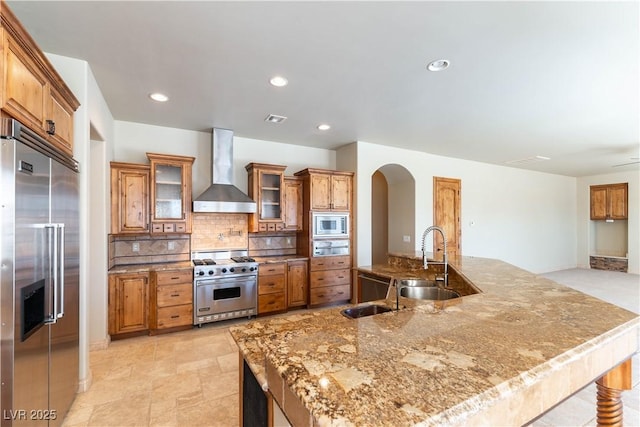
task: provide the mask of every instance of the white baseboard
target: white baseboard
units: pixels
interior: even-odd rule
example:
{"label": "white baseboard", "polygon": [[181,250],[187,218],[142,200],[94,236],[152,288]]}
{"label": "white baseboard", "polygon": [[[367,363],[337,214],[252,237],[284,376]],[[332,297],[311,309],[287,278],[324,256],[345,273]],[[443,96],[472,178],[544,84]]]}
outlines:
{"label": "white baseboard", "polygon": [[92,374],[90,369],[89,368],[87,377],[83,379],[79,380],[77,393],[83,393],[89,390],[91,386],[92,382]]}

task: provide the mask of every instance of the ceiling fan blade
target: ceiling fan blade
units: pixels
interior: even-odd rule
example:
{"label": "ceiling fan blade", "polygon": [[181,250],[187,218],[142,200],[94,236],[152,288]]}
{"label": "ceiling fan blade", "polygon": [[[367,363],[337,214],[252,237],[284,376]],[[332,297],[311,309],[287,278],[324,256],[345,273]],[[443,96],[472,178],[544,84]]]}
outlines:
{"label": "ceiling fan blade", "polygon": [[637,161],[626,163],[614,165],[611,167],[619,167],[629,165],[636,164],[640,163],[640,160],[637,160]]}

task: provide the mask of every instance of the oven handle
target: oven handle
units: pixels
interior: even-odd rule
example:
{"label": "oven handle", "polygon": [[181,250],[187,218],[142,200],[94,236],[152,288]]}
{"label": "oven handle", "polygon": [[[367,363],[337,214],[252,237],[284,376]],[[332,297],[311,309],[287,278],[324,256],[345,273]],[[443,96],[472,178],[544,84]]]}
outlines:
{"label": "oven handle", "polygon": [[257,281],[257,275],[243,275],[241,276],[237,276],[225,278],[218,278],[196,279],[195,282],[195,286],[220,285],[232,285],[240,282]]}

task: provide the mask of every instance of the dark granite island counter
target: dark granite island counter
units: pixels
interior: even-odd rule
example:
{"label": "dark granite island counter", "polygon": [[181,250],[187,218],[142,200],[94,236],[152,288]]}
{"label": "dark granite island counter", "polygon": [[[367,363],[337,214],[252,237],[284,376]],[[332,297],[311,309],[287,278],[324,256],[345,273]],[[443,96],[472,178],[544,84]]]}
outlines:
{"label": "dark granite island counter", "polygon": [[[463,257],[451,263],[451,268],[483,292],[463,297],[459,303],[438,308],[430,303],[358,319],[348,319],[340,314],[340,307],[259,320],[230,329],[250,372],[267,393],[268,400],[273,397],[293,425],[373,426],[378,425],[520,425],[526,423],[591,382],[602,377],[600,389],[616,398],[630,380],[630,357],[637,351],[640,316],[497,260]],[[382,275],[421,275],[421,271],[395,264],[359,268]],[[618,406],[605,408],[603,402],[602,415],[612,418],[611,425],[617,425]]]}

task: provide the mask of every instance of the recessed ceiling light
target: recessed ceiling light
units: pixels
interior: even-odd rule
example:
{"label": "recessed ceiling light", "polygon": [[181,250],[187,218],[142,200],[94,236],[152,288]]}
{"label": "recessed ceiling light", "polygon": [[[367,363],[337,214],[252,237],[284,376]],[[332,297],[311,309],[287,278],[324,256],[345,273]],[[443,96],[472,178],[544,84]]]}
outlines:
{"label": "recessed ceiling light", "polygon": [[274,123],[280,123],[287,119],[287,118],[288,117],[271,114],[265,118],[266,123],[267,122]]}
{"label": "recessed ceiling light", "polygon": [[287,85],[288,84],[288,80],[285,78],[281,76],[274,76],[274,77],[270,79],[270,84],[277,87],[283,87]]}
{"label": "recessed ceiling light", "polygon": [[317,129],[323,131],[329,130],[331,127],[330,125],[326,124],[321,124],[317,126]]}
{"label": "recessed ceiling light", "polygon": [[445,59],[439,59],[441,60],[436,60],[428,64],[427,69],[430,71],[441,71],[449,67],[450,63],[450,61]]}
{"label": "recessed ceiling light", "polygon": [[160,93],[153,93],[148,96],[153,100],[159,102],[165,102],[169,100],[169,98],[167,95]]}

